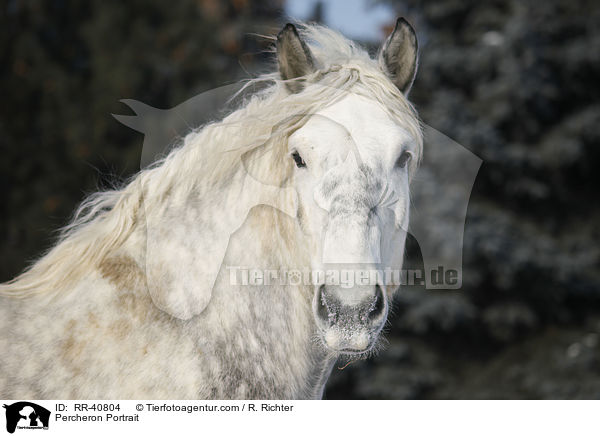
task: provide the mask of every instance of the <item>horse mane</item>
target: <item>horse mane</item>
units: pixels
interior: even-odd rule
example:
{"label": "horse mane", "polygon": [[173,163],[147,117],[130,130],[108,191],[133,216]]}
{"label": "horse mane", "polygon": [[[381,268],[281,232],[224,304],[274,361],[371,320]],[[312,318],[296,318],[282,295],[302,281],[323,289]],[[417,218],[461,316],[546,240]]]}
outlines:
{"label": "horse mane", "polygon": [[[261,161],[258,154],[252,163],[256,175],[288,177],[292,170],[290,159],[282,159],[287,153],[287,136],[306,122],[310,115],[337,101],[349,92],[364,95],[379,103],[392,117],[400,122],[417,142],[419,158],[422,152],[422,135],[420,123],[413,107],[381,70],[376,60],[370,58],[366,51],[336,32],[318,25],[299,24],[299,32],[313,54],[316,71],[305,77],[305,87],[300,93],[290,94],[276,71],[246,81],[243,91],[257,85],[265,88],[244,98],[236,109],[221,121],[211,123],[191,131],[167,156],[133,176],[122,188],[92,194],[81,203],[72,220],[60,233],[57,243],[44,255],[13,280],[0,285],[0,294],[16,297],[24,297],[49,291],[63,289],[99,266],[103,260],[116,252],[136,229],[144,225],[144,211],[160,208],[165,195],[173,193],[184,196],[194,192],[200,195],[217,186],[223,186],[242,163],[243,156],[261,146],[267,146],[279,156],[276,169],[272,167],[272,162]],[[409,174],[414,173],[418,159],[413,162]],[[281,223],[267,223],[271,231]]]}

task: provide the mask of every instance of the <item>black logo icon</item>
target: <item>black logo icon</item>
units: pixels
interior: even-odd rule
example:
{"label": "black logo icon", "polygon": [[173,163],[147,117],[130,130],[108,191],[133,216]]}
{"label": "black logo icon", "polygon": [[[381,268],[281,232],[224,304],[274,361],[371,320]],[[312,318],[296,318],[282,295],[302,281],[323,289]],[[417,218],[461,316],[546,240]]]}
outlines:
{"label": "black logo icon", "polygon": [[2,405],[6,410],[6,428],[9,433],[14,433],[16,428],[23,429],[48,429],[50,415],[50,411],[34,403],[21,401],[10,405]]}

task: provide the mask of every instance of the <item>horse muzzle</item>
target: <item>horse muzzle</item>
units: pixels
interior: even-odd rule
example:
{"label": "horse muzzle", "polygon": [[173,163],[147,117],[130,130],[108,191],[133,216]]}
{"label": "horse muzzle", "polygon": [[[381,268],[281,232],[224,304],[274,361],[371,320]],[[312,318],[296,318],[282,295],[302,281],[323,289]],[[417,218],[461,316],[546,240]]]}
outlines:
{"label": "horse muzzle", "polygon": [[313,303],[313,308],[316,322],[324,343],[326,347],[335,352],[346,354],[361,354],[369,351],[376,342],[386,320],[388,312],[388,305],[386,297],[380,285],[347,289],[338,286],[331,286],[321,285],[316,291]]}

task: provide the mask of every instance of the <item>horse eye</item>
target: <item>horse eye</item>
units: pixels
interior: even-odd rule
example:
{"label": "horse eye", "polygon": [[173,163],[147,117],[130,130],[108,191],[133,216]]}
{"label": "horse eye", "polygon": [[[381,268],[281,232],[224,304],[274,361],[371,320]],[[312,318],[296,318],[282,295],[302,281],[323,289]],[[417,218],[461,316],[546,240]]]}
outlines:
{"label": "horse eye", "polygon": [[400,156],[396,162],[396,167],[400,168],[404,168],[412,157],[410,153],[406,151],[404,151]]}
{"label": "horse eye", "polygon": [[292,154],[292,158],[293,158],[295,162],[297,167],[300,168],[306,167],[306,164],[302,158],[297,151],[294,151]]}

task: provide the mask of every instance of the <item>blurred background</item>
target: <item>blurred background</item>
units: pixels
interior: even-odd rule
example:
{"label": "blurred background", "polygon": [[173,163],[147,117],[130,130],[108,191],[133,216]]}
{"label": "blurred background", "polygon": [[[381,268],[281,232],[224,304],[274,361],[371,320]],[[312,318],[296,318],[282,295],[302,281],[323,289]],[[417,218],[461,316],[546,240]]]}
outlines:
{"label": "blurred background", "polygon": [[[371,1],[231,0],[132,1],[2,0],[0,4],[0,282],[13,277],[53,242],[56,229],[66,224],[75,206],[89,193],[120,181],[139,170],[143,136],[118,123],[110,113],[130,113],[118,100],[129,97],[159,108],[172,107],[206,90],[272,69],[269,41],[256,35],[275,35],[288,18],[323,22],[374,51],[392,29],[397,16],[405,16],[416,29],[421,49],[420,68],[410,96],[423,121],[484,159],[470,200],[465,231],[463,289],[459,291],[431,291],[416,287],[401,290],[387,336],[389,343],[379,356],[334,370],[326,391],[326,399],[519,398],[600,398],[600,169],[600,3],[593,0],[505,0]],[[422,265],[418,244],[408,240],[408,265]]]}

